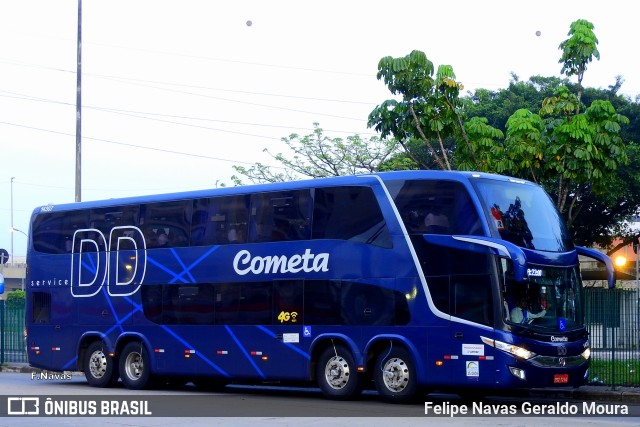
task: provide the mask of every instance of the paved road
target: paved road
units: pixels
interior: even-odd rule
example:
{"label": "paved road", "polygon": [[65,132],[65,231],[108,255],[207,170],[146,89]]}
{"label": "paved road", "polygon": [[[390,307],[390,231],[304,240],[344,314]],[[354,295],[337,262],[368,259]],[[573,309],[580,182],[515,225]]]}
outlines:
{"label": "paved road", "polygon": [[[154,412],[152,416],[138,417],[103,417],[94,419],[102,425],[117,426],[191,426],[219,424],[239,426],[256,425],[263,427],[279,426],[311,427],[324,425],[358,427],[368,427],[398,425],[414,426],[450,424],[460,426],[508,425],[549,427],[550,417],[513,417],[495,418],[480,416],[447,418],[425,417],[425,401],[441,408],[473,408],[473,402],[466,402],[452,395],[430,395],[420,402],[404,405],[394,405],[381,402],[375,393],[365,393],[358,401],[340,402],[326,400],[317,389],[307,389],[272,387],[229,387],[222,393],[205,393],[188,386],[174,389],[164,389],[137,391],[127,390],[120,386],[110,389],[98,389],[88,386],[83,377],[74,375],[67,379],[41,379],[29,373],[0,373],[0,412],[6,410],[8,396],[39,396],[43,400],[50,396],[57,403],[63,402],[96,401],[99,408],[102,401],[116,402],[127,402],[131,409],[132,402],[147,402],[149,411]],[[484,407],[510,408],[514,404],[519,408],[522,403],[548,408],[559,405],[581,405],[580,401],[563,398],[528,397],[524,398],[494,397],[480,401]],[[80,418],[61,417],[34,418],[33,417],[0,417],[0,426],[41,426],[45,421],[47,426],[77,426]],[[606,418],[588,416],[561,420],[570,425],[609,426],[628,426],[640,424],[640,417],[612,417]],[[210,417],[204,418],[192,416],[205,409]],[[631,411],[640,414],[640,405],[630,405]],[[166,413],[173,416],[159,416]],[[69,410],[68,406],[61,411]]]}

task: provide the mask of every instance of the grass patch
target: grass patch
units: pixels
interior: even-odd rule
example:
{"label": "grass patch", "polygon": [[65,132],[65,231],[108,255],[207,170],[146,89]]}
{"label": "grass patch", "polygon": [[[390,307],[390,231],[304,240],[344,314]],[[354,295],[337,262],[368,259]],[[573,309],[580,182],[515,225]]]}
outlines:
{"label": "grass patch", "polygon": [[602,361],[604,360],[592,360],[589,372],[589,384],[597,385],[618,386],[640,386],[640,360],[634,359],[630,355],[628,360]]}

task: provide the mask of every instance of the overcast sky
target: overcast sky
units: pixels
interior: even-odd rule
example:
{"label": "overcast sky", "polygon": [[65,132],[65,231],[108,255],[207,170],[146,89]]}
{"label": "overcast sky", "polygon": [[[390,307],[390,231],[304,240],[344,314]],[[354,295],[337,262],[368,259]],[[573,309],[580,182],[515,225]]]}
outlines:
{"label": "overcast sky", "polygon": [[[507,87],[512,72],[524,80],[533,75],[560,76],[558,44],[566,39],[571,21],[586,19],[594,24],[602,59],[589,65],[584,82],[587,87],[608,87],[619,74],[626,80],[621,91],[634,98],[640,93],[637,20],[640,6],[629,1],[470,1],[442,2],[422,0],[313,1],[115,0],[83,0],[82,31],[82,200],[88,200],[208,188],[231,181],[232,165],[249,165],[257,161],[274,164],[262,149],[284,152],[283,135],[309,133],[317,121],[329,136],[375,135],[365,124],[369,111],[392,95],[375,76],[379,59],[386,55],[403,56],[415,49],[424,51],[433,63],[451,65],[466,89]],[[27,233],[30,214],[37,205],[74,202],[77,35],[77,0],[0,0],[0,248],[11,249],[11,190],[13,186],[13,226]],[[14,234],[14,255],[25,255],[25,236]]]}

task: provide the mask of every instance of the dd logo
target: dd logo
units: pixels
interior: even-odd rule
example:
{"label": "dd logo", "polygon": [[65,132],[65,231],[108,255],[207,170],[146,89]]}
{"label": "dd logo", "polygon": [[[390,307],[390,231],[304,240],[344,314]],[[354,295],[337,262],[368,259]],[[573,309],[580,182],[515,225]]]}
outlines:
{"label": "dd logo", "polygon": [[143,233],[139,228],[132,226],[120,226],[110,229],[108,241],[102,232],[96,229],[81,229],[74,232],[71,250],[72,254],[71,271],[71,292],[74,297],[90,297],[96,295],[101,289],[103,285],[107,283],[107,290],[111,296],[126,296],[134,294],[138,290],[144,279],[147,261],[146,252],[146,245]]}

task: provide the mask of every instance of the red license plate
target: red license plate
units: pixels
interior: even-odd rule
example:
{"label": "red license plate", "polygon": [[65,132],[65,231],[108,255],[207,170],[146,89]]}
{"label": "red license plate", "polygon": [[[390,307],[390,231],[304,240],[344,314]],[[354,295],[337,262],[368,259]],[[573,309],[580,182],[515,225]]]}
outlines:
{"label": "red license plate", "polygon": [[554,384],[567,384],[569,379],[569,378],[568,374],[555,374],[554,377]]}

